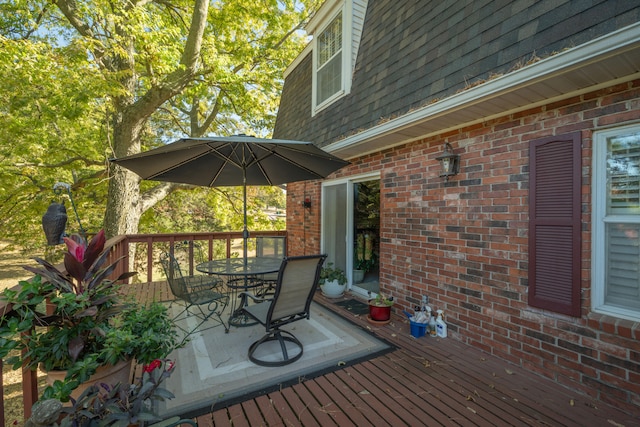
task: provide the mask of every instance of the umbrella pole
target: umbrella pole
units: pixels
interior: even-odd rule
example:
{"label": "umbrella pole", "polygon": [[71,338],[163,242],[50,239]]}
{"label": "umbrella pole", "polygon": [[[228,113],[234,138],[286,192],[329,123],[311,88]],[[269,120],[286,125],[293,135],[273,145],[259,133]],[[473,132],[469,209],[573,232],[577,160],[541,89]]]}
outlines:
{"label": "umbrella pole", "polygon": [[247,170],[243,169],[243,216],[244,214],[243,221],[244,225],[243,232],[243,256],[245,269],[247,265],[247,260],[248,250],[247,246],[249,235],[247,224],[247,200],[246,177],[246,171]]}

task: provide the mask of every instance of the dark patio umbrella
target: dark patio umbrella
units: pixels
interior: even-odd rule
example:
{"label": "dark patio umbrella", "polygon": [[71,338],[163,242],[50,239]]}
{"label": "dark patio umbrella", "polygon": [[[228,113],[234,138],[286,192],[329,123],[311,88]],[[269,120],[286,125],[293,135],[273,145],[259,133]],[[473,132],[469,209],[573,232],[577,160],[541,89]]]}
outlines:
{"label": "dark patio umbrella", "polygon": [[258,138],[241,135],[228,137],[184,138],[153,150],[117,159],[112,159],[113,162],[134,172],[144,179],[212,187],[221,186],[243,186],[244,222],[244,259],[247,255],[247,238],[246,185],[276,185],[305,180],[321,179],[349,163],[307,142]]}

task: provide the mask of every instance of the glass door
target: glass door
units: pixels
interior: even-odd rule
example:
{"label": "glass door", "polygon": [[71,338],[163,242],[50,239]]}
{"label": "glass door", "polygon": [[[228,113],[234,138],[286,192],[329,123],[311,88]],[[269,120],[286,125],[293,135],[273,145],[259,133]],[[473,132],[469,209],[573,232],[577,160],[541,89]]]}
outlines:
{"label": "glass door", "polygon": [[350,251],[347,245],[348,216],[347,201],[347,182],[336,184],[323,186],[322,219],[322,251],[328,255],[325,264],[332,262],[334,266],[343,269],[346,273],[350,267],[347,261]]}
{"label": "glass door", "polygon": [[353,292],[368,298],[370,292],[376,295],[379,291],[379,254],[380,220],[380,188],[378,175],[373,180],[371,176],[347,181],[331,182],[323,184],[322,223],[322,251],[328,255],[327,261],[344,270],[349,280],[349,289]]}
{"label": "glass door", "polygon": [[352,204],[353,214],[352,238],[353,252],[353,284],[352,291],[367,295],[379,293],[379,261],[380,221],[380,190],[379,179],[352,182],[353,190]]}

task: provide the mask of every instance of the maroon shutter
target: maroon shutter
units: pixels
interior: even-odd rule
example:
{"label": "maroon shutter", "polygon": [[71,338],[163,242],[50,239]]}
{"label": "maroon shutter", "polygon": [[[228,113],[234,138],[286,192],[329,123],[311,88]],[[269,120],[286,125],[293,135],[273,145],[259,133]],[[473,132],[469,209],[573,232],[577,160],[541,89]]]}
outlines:
{"label": "maroon shutter", "polygon": [[580,268],[581,256],[581,227],[580,223],[581,181],[581,141],[579,132],[566,135],[556,136],[533,141],[530,146],[530,194],[529,251],[529,305],[577,317],[581,316]]}

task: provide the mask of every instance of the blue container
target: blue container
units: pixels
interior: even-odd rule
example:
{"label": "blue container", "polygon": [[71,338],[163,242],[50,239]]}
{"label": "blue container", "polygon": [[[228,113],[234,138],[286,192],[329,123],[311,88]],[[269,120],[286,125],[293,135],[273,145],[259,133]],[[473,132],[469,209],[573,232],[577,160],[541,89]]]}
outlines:
{"label": "blue container", "polygon": [[427,324],[425,323],[419,323],[411,321],[410,322],[410,332],[413,337],[419,338],[426,335]]}

